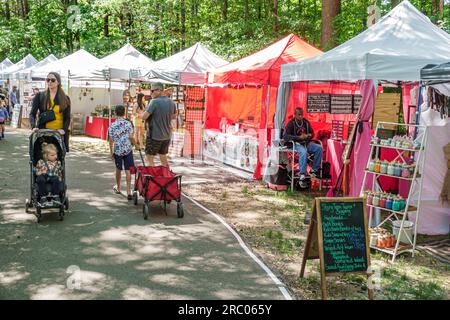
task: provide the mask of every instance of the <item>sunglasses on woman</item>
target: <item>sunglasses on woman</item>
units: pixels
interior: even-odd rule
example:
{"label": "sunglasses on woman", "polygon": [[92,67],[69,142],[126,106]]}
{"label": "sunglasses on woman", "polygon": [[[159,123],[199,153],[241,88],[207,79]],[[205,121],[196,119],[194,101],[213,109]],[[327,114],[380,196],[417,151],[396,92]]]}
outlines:
{"label": "sunglasses on woman", "polygon": [[46,82],[52,82],[52,83],[56,82],[56,79],[54,78],[48,78],[47,77]]}

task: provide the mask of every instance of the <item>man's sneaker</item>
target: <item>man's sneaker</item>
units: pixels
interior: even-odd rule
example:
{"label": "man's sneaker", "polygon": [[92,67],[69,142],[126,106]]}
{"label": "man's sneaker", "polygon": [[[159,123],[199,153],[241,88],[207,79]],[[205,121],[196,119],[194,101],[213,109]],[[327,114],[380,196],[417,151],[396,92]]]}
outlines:
{"label": "man's sneaker", "polygon": [[311,177],[312,178],[316,178],[318,176],[318,172],[314,170],[311,169],[309,173]]}
{"label": "man's sneaker", "polygon": [[302,175],[301,173],[299,183],[300,188],[304,189],[308,187],[308,185],[306,181],[306,177],[303,173]]}

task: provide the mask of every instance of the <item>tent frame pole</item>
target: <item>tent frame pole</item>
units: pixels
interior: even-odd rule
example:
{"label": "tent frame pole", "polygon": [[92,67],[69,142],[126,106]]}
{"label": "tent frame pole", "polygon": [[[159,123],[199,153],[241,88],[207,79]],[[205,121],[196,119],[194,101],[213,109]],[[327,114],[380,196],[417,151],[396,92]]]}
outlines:
{"label": "tent frame pole", "polygon": [[108,77],[108,95],[109,113],[109,125],[108,127],[112,126],[111,125],[112,110],[111,107],[111,68],[109,68]]}

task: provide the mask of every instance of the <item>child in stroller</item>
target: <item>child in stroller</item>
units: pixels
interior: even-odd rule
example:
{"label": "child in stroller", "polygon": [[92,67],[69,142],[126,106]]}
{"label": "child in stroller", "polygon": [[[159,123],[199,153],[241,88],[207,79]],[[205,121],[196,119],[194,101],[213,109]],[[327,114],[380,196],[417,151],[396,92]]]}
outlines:
{"label": "child in stroller", "polygon": [[33,206],[36,210],[35,214],[39,223],[41,220],[41,210],[44,209],[58,208],[60,221],[64,219],[64,210],[68,210],[69,204],[66,194],[67,187],[65,183],[65,146],[62,138],[58,131],[43,129],[31,134],[30,139],[30,165],[31,177],[30,200],[26,200],[26,213]]}
{"label": "child in stroller", "polygon": [[47,195],[47,189],[46,184],[50,184],[51,188],[51,193],[48,194],[59,195],[61,191],[62,176],[61,169],[61,162],[57,158],[58,154],[57,153],[58,151],[55,145],[43,142],[42,146],[43,158],[38,161],[36,167],[36,182],[38,186],[38,193],[39,199]]}

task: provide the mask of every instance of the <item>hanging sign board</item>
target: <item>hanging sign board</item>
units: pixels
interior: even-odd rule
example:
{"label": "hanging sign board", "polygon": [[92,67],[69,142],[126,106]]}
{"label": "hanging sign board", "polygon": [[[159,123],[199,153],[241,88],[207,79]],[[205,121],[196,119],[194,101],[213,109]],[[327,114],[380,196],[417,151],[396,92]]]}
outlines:
{"label": "hanging sign board", "polygon": [[353,95],[331,95],[331,108],[330,113],[333,114],[351,114],[353,109]]}
{"label": "hanging sign board", "polygon": [[354,95],[353,98],[353,112],[354,114],[358,114],[359,110],[361,106],[362,100],[362,96],[360,95]]}
{"label": "hanging sign board", "polygon": [[331,102],[329,94],[308,94],[307,103],[307,113],[329,113],[330,111],[330,102]]}
{"label": "hanging sign board", "polygon": [[22,110],[22,105],[18,104],[17,103],[14,107],[11,122],[11,126],[14,128],[20,128],[21,124]]}
{"label": "hanging sign board", "polygon": [[[302,263],[300,277],[303,277],[307,260],[314,259],[320,259],[321,280],[322,294],[323,299],[327,299],[326,276],[346,274],[364,274],[370,277],[370,254],[367,219],[365,202],[365,198],[316,198],[314,204],[312,217]],[[373,299],[373,292],[369,287],[369,298]]]}

